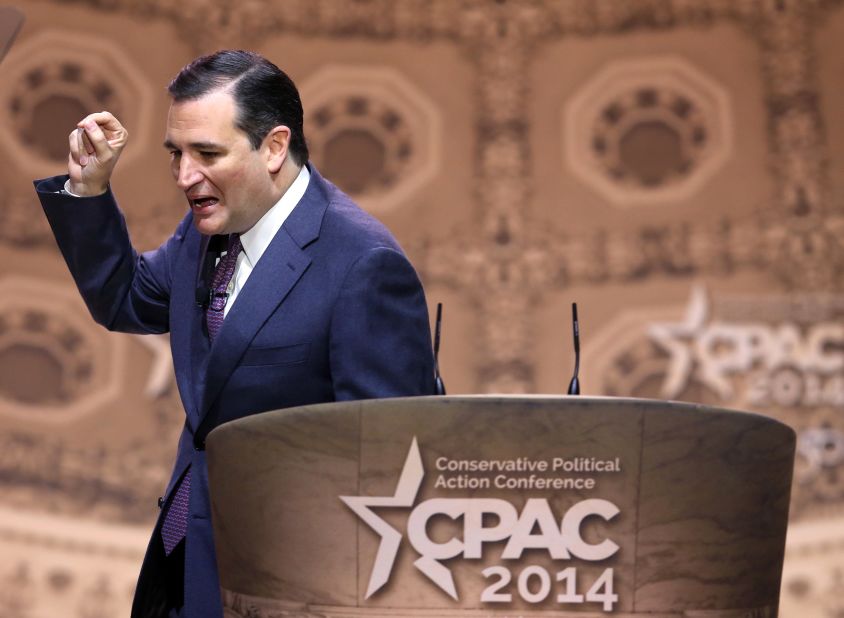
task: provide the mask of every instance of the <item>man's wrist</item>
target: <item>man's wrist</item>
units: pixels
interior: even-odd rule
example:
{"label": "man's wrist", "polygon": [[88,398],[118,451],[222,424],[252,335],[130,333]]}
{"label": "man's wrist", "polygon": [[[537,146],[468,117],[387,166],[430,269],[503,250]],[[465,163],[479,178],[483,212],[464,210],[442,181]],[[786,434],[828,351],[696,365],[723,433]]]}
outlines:
{"label": "man's wrist", "polygon": [[75,193],[70,190],[70,181],[69,179],[65,181],[63,188],[58,192],[64,195],[67,195],[75,197],[83,197]]}
{"label": "man's wrist", "polygon": [[80,197],[93,197],[105,194],[108,189],[108,185],[102,190],[98,192],[93,192],[89,193],[85,192],[80,192],[78,188],[74,191],[71,187],[71,182],[69,178],[65,181],[63,189],[59,193],[79,198]]}

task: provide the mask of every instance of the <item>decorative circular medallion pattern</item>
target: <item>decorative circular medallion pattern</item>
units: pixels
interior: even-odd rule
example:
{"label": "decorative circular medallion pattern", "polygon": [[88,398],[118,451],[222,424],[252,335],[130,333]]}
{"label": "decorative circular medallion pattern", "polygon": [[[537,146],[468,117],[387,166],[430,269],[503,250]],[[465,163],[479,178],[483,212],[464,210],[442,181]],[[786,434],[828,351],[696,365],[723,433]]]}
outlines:
{"label": "decorative circular medallion pattern", "polygon": [[38,156],[62,163],[67,157],[67,132],[82,118],[93,110],[107,109],[120,118],[124,107],[106,77],[86,66],[73,60],[59,63],[46,62],[32,67],[10,91],[9,112],[20,143],[28,146]]}
{"label": "decorative circular medallion pattern", "polygon": [[601,71],[566,104],[563,115],[565,155],[567,163],[578,176],[615,204],[623,206],[681,200],[693,194],[721,165],[731,151],[731,115],[728,97],[723,88],[683,59],[658,57],[614,62]]}
{"label": "decorative circular medallion pattern", "polygon": [[301,94],[306,112],[306,134],[311,155],[323,174],[373,212],[384,212],[394,209],[432,177],[439,167],[441,124],[440,115],[428,97],[396,71],[381,67],[350,67],[330,66],[321,70],[303,85]]}
{"label": "decorative circular medallion pattern", "polygon": [[407,165],[413,153],[412,135],[399,112],[382,102],[359,96],[347,96],[325,104],[316,110],[312,120],[317,134],[324,139],[314,140],[314,154],[321,160],[321,168],[327,176],[350,193],[357,195],[378,194],[389,190],[406,171]]}
{"label": "decorative circular medallion pattern", "polygon": [[45,31],[19,43],[0,68],[0,77],[8,87],[0,91],[0,145],[17,154],[14,158],[31,176],[43,175],[66,161],[68,146],[68,134],[85,115],[106,109],[116,115],[133,134],[133,147],[124,154],[129,159],[138,156],[145,148],[150,131],[151,89],[144,81],[140,70],[110,40],[56,31]]}
{"label": "decorative circular medallion pattern", "polygon": [[48,406],[59,406],[68,403],[90,388],[93,368],[93,354],[90,344],[79,332],[60,315],[35,308],[16,307],[5,312],[0,322],[0,397],[25,405]]}
{"label": "decorative circular medallion pattern", "polygon": [[58,290],[54,284],[16,277],[7,277],[1,282],[6,293],[0,301],[0,412],[28,420],[67,421],[92,412],[101,403],[115,397],[120,391],[125,359],[124,338],[110,337],[90,320],[75,290]]}

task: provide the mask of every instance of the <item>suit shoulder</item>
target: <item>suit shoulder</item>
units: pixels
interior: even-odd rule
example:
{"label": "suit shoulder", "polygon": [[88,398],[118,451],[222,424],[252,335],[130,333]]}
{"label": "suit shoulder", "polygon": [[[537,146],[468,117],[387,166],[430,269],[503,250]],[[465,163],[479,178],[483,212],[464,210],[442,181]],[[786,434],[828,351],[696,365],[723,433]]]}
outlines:
{"label": "suit shoulder", "polygon": [[359,206],[347,195],[332,185],[332,190],[329,194],[329,204],[323,222],[321,233],[364,250],[382,247],[402,252],[398,243],[392,234],[384,224],[373,215],[365,211]]}

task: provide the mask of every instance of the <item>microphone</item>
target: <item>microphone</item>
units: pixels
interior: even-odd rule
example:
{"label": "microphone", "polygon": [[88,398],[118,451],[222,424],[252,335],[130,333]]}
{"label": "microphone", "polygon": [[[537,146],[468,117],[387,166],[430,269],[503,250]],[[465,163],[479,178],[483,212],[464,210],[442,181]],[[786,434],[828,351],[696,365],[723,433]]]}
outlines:
{"label": "microphone", "polygon": [[568,388],[568,395],[580,395],[580,386],[578,377],[580,357],[579,326],[577,311],[577,307],[576,303],[572,303],[572,315],[573,335],[575,355],[575,363],[574,372]]}
{"label": "microphone", "polygon": [[438,356],[440,343],[442,312],[442,303],[438,303],[435,328],[434,349],[434,354],[435,390],[437,395],[446,395],[446,390],[440,374],[438,362]]}
{"label": "microphone", "polygon": [[195,291],[195,298],[196,304],[204,310],[206,310],[210,304],[211,300],[211,291],[210,287],[203,285],[199,285]]}
{"label": "microphone", "polygon": [[223,237],[214,235],[209,239],[205,249],[202,268],[198,271],[195,293],[195,303],[204,310],[207,310],[211,303],[213,291],[210,285],[214,269],[223,249],[222,243]]}

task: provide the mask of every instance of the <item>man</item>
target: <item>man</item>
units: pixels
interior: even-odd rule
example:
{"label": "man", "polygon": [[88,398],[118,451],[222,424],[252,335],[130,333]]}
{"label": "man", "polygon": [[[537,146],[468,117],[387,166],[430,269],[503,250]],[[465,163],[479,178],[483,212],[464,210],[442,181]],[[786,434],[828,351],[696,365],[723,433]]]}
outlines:
{"label": "man", "polygon": [[241,51],[223,51],[197,59],[182,70],[168,87],[172,98],[165,140],[175,181],[186,196],[190,210],[172,236],[158,249],[138,256],[131,247],[124,221],[108,186],[112,172],[129,136],[117,119],[107,112],[90,114],[70,135],[69,175],[36,181],[36,188],[58,244],[93,318],[111,330],[147,333],[169,332],[176,377],[186,416],[175,465],[139,578],[132,615],[210,618],[222,615],[211,527],[204,445],[205,434],[221,422],[268,410],[319,402],[434,393],[433,364],[425,298],[416,274],[390,234],[308,164],[300,100],[292,80],[260,55]]}

